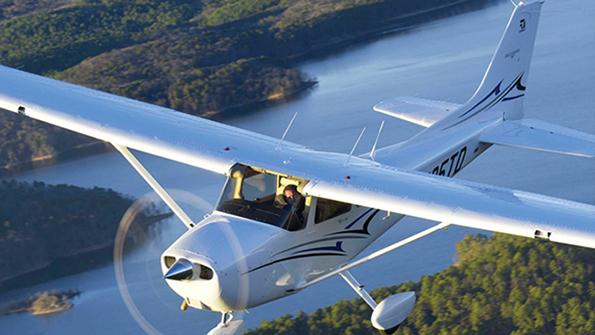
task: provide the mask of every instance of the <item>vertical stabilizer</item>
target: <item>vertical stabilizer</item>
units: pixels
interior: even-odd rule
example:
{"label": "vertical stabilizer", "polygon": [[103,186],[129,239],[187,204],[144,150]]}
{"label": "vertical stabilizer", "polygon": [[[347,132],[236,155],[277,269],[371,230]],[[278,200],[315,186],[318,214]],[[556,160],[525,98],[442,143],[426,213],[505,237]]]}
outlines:
{"label": "vertical stabilizer", "polygon": [[526,2],[522,1],[516,5],[494,55],[478,88],[470,100],[451,116],[441,122],[442,128],[449,128],[462,123],[481,113],[497,113],[507,119],[518,119],[522,117],[523,102],[534,45],[540,13],[543,0]]}

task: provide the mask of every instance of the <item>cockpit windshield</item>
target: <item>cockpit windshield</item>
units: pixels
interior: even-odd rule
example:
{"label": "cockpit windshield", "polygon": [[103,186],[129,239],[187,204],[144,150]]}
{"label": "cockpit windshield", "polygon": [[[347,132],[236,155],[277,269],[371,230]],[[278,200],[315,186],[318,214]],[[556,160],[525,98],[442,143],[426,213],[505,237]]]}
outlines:
{"label": "cockpit windshield", "polygon": [[303,215],[303,205],[301,208],[289,205],[282,199],[283,194],[278,195],[279,181],[281,177],[272,173],[260,172],[246,166],[237,166],[232,172],[228,180],[218,205],[217,210],[223,212],[269,224],[291,231],[299,230],[305,228],[305,221]]}

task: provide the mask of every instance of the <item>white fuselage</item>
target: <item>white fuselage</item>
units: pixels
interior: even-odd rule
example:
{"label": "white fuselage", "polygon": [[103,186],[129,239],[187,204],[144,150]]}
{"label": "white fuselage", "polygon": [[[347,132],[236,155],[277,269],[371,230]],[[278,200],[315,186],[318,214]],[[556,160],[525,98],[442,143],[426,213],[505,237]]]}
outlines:
{"label": "white fuselage", "polygon": [[[353,205],[350,211],[318,223],[315,216],[318,199],[312,198],[304,214],[307,227],[298,231],[289,231],[272,225],[225,213],[216,210],[195,227],[189,230],[164,252],[163,256],[187,259],[196,264],[201,264],[212,269],[214,274],[211,279],[202,279],[195,276],[190,280],[166,280],[170,287],[192,307],[214,311],[225,312],[250,308],[294,293],[299,285],[325,274],[352,259],[404,216],[394,213],[390,214],[373,209]],[[378,150],[376,157],[390,161],[395,166],[452,177],[489,147],[480,143],[478,135],[488,122],[483,125],[475,124],[475,129],[457,129],[446,132],[424,136],[424,132],[408,141]],[[169,269],[162,259],[162,270],[165,274]]]}

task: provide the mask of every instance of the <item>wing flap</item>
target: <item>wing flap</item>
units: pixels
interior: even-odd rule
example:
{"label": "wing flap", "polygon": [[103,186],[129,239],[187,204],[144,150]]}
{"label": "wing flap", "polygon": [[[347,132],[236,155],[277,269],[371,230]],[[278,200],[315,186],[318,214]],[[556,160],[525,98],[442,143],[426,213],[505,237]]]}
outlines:
{"label": "wing flap", "polygon": [[400,119],[425,127],[430,127],[430,126],[450,113],[460,107],[460,105],[448,102],[438,101],[431,100],[413,97],[399,97],[386,100],[380,102],[373,107],[374,111],[378,112]]}
{"label": "wing flap", "polygon": [[420,218],[462,226],[534,238],[544,238],[552,241],[591,248],[595,248],[595,206],[519,191],[499,188],[465,181],[415,173],[398,172],[387,178],[372,174],[366,178],[351,175],[350,181],[340,182],[313,181],[304,190],[307,194]]}
{"label": "wing flap", "polygon": [[480,141],[487,143],[543,151],[576,156],[587,157],[591,158],[595,157],[595,136],[567,128],[550,124],[542,121],[531,119],[523,119],[515,121],[505,121],[493,127],[488,129],[480,135]]}

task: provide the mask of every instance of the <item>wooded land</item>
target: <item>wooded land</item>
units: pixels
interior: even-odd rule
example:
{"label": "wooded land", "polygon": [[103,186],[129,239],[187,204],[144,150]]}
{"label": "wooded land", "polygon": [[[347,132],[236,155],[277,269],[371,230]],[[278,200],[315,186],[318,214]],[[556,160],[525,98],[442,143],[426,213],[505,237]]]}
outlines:
{"label": "wooded land", "polygon": [[[415,24],[481,7],[498,0],[433,0],[419,1],[397,0],[133,0],[0,0],[0,63],[5,65],[98,89],[205,117],[223,117],[245,112],[267,103],[281,101],[313,86],[316,81],[294,67],[297,60],[308,59],[360,41],[391,27]],[[0,167],[17,170],[33,161],[48,160],[70,150],[81,154],[95,152],[80,149],[94,140],[9,113],[0,113]]]}
{"label": "wooded land", "polygon": [[[424,276],[418,281],[374,290],[371,294],[379,301],[397,292],[416,291],[417,301],[412,312],[395,334],[412,335],[450,334],[454,335],[473,334],[555,334],[582,335],[595,334],[595,253],[589,249],[500,234],[488,238],[482,235],[468,236],[457,245],[458,260],[456,264],[434,275]],[[256,329],[249,331],[249,335],[297,334],[332,335],[378,334],[370,324],[371,308],[360,299],[342,301],[309,314],[303,313],[284,316],[272,321],[265,321]]]}

